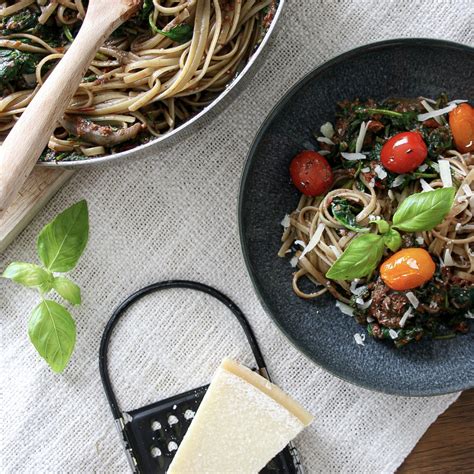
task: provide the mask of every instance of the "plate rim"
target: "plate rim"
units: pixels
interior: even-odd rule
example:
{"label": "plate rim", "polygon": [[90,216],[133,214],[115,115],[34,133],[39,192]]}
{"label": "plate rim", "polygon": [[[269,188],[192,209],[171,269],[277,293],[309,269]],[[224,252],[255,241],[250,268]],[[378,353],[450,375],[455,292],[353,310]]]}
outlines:
{"label": "plate rim", "polygon": [[444,387],[433,387],[428,390],[424,389],[418,390],[397,390],[396,387],[384,388],[375,387],[360,380],[356,380],[336,373],[325,364],[315,360],[308,350],[300,346],[296,338],[292,337],[278,320],[265,301],[252,269],[250,258],[245,241],[243,227],[243,212],[244,192],[255,152],[262,138],[275,118],[296,93],[310,81],[335,64],[363,53],[389,47],[406,46],[432,46],[461,51],[468,52],[474,55],[474,48],[468,45],[447,40],[431,38],[396,38],[366,44],[346,51],[333,57],[312,69],[290,87],[267,114],[254,137],[248,151],[246,158],[239,185],[238,208],[238,221],[240,246],[244,259],[246,270],[251,280],[254,291],[260,303],[264,310],[278,329],[298,352],[314,364],[339,379],[371,391],[389,395],[411,397],[430,397],[451,394],[474,388],[474,385],[462,386],[454,384]]}

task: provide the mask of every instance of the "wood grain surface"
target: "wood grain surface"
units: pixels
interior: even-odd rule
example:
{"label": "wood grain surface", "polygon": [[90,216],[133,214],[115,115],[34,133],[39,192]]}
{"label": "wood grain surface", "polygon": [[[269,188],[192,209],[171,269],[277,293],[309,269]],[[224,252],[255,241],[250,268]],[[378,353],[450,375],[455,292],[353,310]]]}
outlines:
{"label": "wood grain surface", "polygon": [[427,472],[450,473],[474,473],[474,390],[469,390],[462,393],[458,400],[447,409],[428,430],[399,469],[397,473],[422,473]]}

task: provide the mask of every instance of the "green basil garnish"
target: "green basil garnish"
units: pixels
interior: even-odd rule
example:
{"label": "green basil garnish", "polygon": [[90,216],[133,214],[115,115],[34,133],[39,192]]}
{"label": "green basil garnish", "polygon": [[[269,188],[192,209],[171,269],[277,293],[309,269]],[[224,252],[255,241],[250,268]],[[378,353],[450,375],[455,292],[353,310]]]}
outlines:
{"label": "green basil garnish", "polygon": [[28,325],[28,334],[31,341],[40,355],[41,355],[55,372],[61,372],[66,366],[74,349],[76,337],[76,330],[74,321],[68,311],[63,306],[56,302],[51,300],[43,300],[32,312]]}
{"label": "green basil garnish", "polygon": [[381,235],[373,234],[365,234],[353,240],[344,252],[331,267],[325,277],[335,280],[350,280],[370,275],[376,268],[382,257],[384,249],[384,240]]}
{"label": "green basil garnish", "polygon": [[77,305],[81,304],[81,300],[80,289],[75,283],[68,279],[64,277],[55,277],[53,283],[53,287],[58,294],[73,305]]}
{"label": "green basil garnish", "polygon": [[63,276],[55,276],[52,272],[65,272],[73,269],[81,255],[87,243],[89,226],[87,205],[85,201],[80,201],[64,211],[43,228],[38,238],[37,246],[38,254],[45,268],[35,264],[20,262],[13,262],[3,272],[2,277],[7,278],[28,287],[37,288],[41,295],[42,300],[32,312],[28,325],[28,333],[31,341],[39,353],[55,372],[60,372],[66,367],[75,345],[76,334],[75,323],[67,309],[62,305],[52,300],[44,299],[44,294],[54,289],[60,296],[74,305],[81,304],[81,296],[79,287],[73,282]]}
{"label": "green basil garnish", "polygon": [[23,262],[12,262],[5,270],[2,276],[12,280],[26,287],[38,288],[42,292],[47,292],[52,288],[53,276],[50,272],[37,265]]}
{"label": "green basil garnish", "polygon": [[86,203],[84,200],[75,204],[60,214],[49,224],[45,226],[39,235],[37,243],[38,253],[41,260],[47,269],[51,271],[64,272],[72,270],[75,266],[83,251],[87,243],[88,237],[88,212]]}
{"label": "green basil garnish", "polygon": [[431,191],[413,194],[405,199],[398,208],[393,217],[393,227],[406,232],[414,232],[427,231],[432,229],[442,222],[451,209],[454,200],[455,192],[454,188],[450,187],[448,188],[442,188]]}
{"label": "green basil garnish", "polygon": [[385,246],[391,250],[391,251],[395,252],[400,248],[402,244],[402,240],[400,235],[399,232],[394,229],[390,229],[383,237]]}

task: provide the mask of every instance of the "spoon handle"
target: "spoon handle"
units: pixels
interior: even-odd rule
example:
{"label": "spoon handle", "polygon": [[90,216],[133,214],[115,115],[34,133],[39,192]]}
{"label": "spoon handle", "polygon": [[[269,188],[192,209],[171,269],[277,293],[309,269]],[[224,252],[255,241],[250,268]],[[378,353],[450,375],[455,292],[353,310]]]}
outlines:
{"label": "spoon handle", "polygon": [[136,10],[136,3],[132,0],[91,0],[81,29],[64,56],[41,87],[8,135],[0,149],[0,215],[6,210],[31,172],[38,158],[44,149],[59,120],[64,113],[97,51],[114,29],[126,20],[132,10]]}

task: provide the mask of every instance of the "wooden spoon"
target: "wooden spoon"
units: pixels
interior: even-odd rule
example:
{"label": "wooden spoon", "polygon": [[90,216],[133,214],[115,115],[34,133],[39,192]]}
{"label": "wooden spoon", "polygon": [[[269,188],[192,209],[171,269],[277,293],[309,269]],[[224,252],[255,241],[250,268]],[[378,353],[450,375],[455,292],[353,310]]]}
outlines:
{"label": "wooden spoon", "polygon": [[141,4],[141,0],[89,0],[86,16],[79,33],[62,59],[36,94],[6,138],[0,150],[0,216],[4,213],[31,172],[38,158],[44,149],[59,120],[63,115],[96,53],[100,47],[115,29],[137,11]]}

